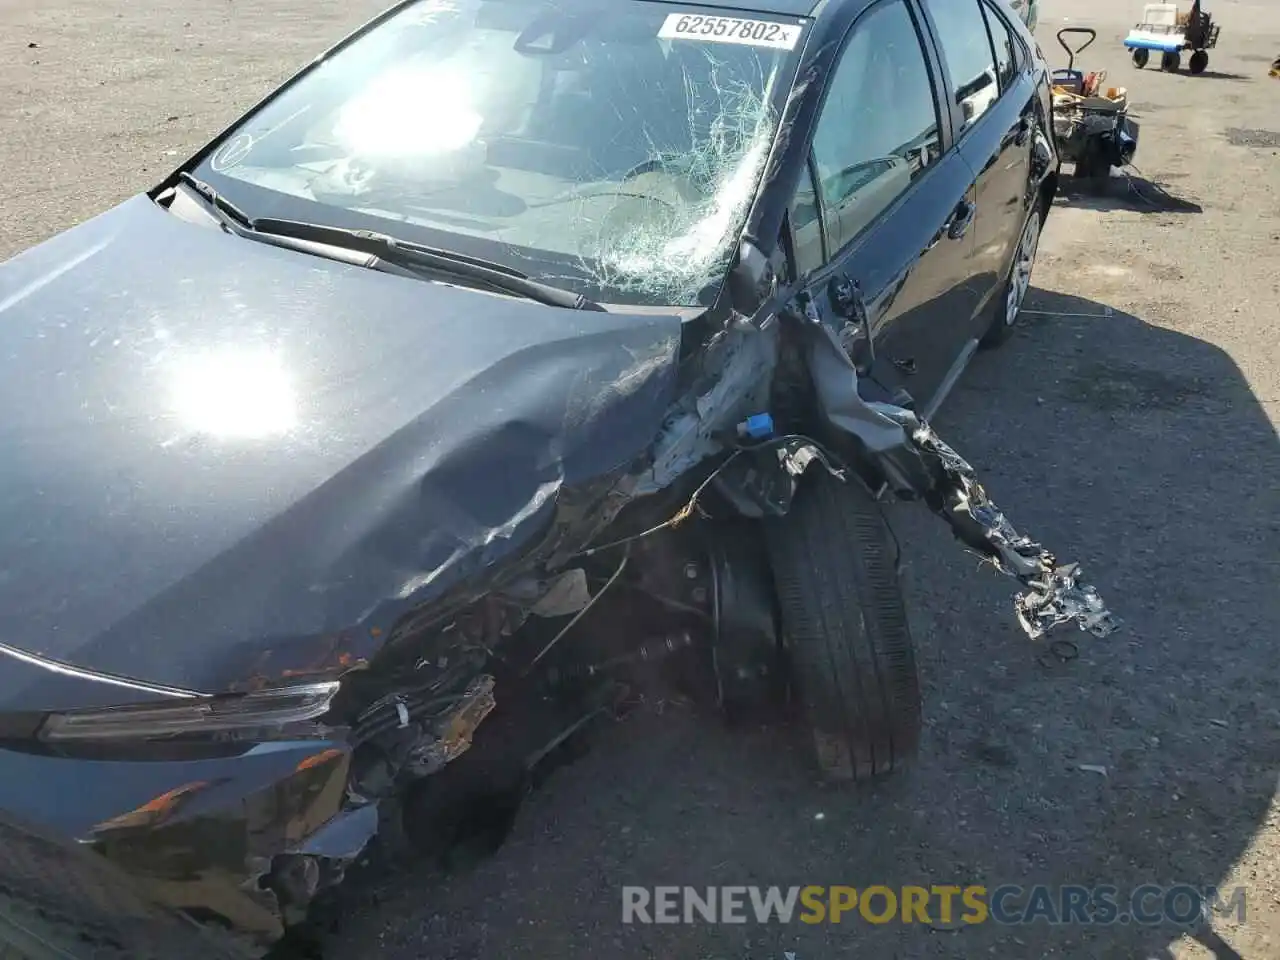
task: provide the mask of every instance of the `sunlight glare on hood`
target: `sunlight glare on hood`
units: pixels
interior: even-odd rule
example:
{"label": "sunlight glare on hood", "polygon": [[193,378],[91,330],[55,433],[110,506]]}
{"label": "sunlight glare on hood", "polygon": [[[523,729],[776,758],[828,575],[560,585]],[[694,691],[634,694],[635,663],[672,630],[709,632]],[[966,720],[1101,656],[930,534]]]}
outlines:
{"label": "sunlight glare on hood", "polygon": [[224,347],[177,358],[171,370],[170,398],[173,415],[190,431],[226,439],[259,439],[285,433],[297,423],[297,398],[281,358],[270,350],[257,348]]}
{"label": "sunlight glare on hood", "polygon": [[473,91],[467,74],[446,65],[433,66],[410,66],[389,70],[344,106],[335,127],[336,134],[354,154],[364,156],[420,156],[447,153],[459,150],[473,142],[484,119],[470,107]]}

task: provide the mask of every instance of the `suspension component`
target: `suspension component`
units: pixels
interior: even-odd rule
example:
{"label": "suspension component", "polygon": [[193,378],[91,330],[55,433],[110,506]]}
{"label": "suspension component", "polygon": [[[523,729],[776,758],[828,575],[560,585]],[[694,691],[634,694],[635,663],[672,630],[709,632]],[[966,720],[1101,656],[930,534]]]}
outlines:
{"label": "suspension component", "polygon": [[658,662],[694,645],[695,639],[688,630],[649,640],[628,652],[593,664],[571,664],[548,668],[543,675],[547,687],[556,687],[572,681],[592,678],[601,674],[633,664]]}

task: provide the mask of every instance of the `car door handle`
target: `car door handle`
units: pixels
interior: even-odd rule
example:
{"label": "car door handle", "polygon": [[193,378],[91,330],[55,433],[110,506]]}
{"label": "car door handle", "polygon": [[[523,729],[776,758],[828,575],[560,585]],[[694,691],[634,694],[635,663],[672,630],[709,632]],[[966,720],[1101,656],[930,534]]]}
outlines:
{"label": "car door handle", "polygon": [[976,211],[976,205],[966,199],[962,199],[953,211],[951,216],[944,227],[946,234],[950,239],[958,240],[964,237],[973,221]]}

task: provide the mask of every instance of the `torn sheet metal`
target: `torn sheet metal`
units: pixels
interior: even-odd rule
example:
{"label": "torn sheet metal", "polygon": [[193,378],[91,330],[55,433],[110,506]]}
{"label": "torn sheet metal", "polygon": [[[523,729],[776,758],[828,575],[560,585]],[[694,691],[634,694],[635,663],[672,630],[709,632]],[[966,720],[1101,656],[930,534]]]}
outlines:
{"label": "torn sheet metal", "polygon": [[[950,523],[957,537],[990,560],[1000,571],[1018,580],[1028,589],[1013,600],[1018,621],[1030,638],[1038,639],[1057,624],[1075,621],[1081,629],[1104,638],[1121,623],[1106,607],[1095,588],[1080,580],[1078,564],[1059,565],[1054,555],[1032,539],[1018,532],[986,493],[971,466],[950,447],[925,423],[917,421],[909,436],[927,458],[936,459],[943,473],[936,492],[941,494],[944,518]],[[913,417],[909,411],[902,411],[907,417]]]}
{"label": "torn sheet metal", "polygon": [[459,698],[457,704],[445,715],[420,724],[413,734],[413,739],[404,768],[415,777],[425,777],[437,772],[470,748],[476,731],[483,720],[492,712],[496,705],[494,693],[495,681],[491,675],[481,675],[471,682]]}
{"label": "torn sheet metal", "polygon": [[378,829],[378,809],[376,804],[366,804],[337,814],[295,850],[296,854],[350,862],[362,853]]}
{"label": "torn sheet metal", "polygon": [[859,441],[867,458],[878,468],[888,488],[901,498],[920,498],[951,527],[957,538],[994,564],[998,570],[1020,581],[1027,590],[1015,598],[1015,613],[1024,631],[1034,640],[1059,623],[1073,622],[1097,636],[1106,636],[1119,625],[1094,588],[1080,579],[1078,564],[1061,565],[1044,547],[1017,531],[981,486],[972,467],[910,410],[896,405],[865,401],[858,393],[858,375],[831,328],[819,321],[814,310],[801,314],[803,329],[808,338],[810,370],[822,412],[830,423]]}
{"label": "torn sheet metal", "polygon": [[704,359],[703,382],[667,419],[654,446],[652,466],[636,481],[633,492],[637,496],[653,493],[668,486],[698,463],[724,450],[724,443],[720,435],[731,430],[743,417],[767,408],[772,373],[778,357],[778,324],[758,323],[739,317],[709,348]]}

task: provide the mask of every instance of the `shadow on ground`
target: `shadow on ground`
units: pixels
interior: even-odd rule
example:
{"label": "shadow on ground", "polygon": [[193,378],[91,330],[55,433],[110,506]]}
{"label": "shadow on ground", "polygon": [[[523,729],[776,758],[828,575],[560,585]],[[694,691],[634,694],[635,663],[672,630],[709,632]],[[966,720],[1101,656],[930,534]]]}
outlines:
{"label": "shadow on ground", "polygon": [[[1280,667],[1269,641],[1280,635],[1280,598],[1255,573],[1275,564],[1280,449],[1275,432],[1232,359],[1212,345],[1080,298],[1035,291],[1023,330],[1002,350],[980,356],[938,420],[939,432],[973,463],[1014,523],[1084,569],[1127,626],[1108,640],[1077,639],[1081,656],[1068,664],[1038,657],[1012,621],[1010,582],[969,560],[934,519],[910,504],[889,508],[904,549],[929,724],[917,766],[873,788],[834,789],[816,785],[795,731],[774,727],[734,732],[688,708],[643,711],[606,732],[589,756],[562,770],[527,803],[499,854],[452,878],[403,876],[381,890],[377,912],[357,910],[329,944],[328,956],[351,960],[413,958],[753,958],[810,960],[855,954],[874,958],[1086,957],[1104,960],[1162,957],[1185,929],[1176,925],[947,926],[934,908],[931,924],[871,924],[852,915],[839,924],[622,925],[622,885],[773,885],[1106,884],[1124,893],[1144,884],[1219,885],[1267,815],[1280,763]],[[1220,960],[1232,958],[1230,925],[1200,936]]]}
{"label": "shadow on ground", "polygon": [[1254,78],[1250,76],[1242,74],[1230,72],[1223,72],[1207,69],[1201,73],[1194,76],[1198,79],[1207,79],[1251,82]]}
{"label": "shadow on ground", "polygon": [[1097,211],[1128,210],[1144,213],[1202,213],[1203,209],[1199,203],[1178,196],[1162,186],[1137,174],[1126,171],[1115,171],[1107,178],[1080,178],[1067,174],[1062,175],[1055,204]]}

